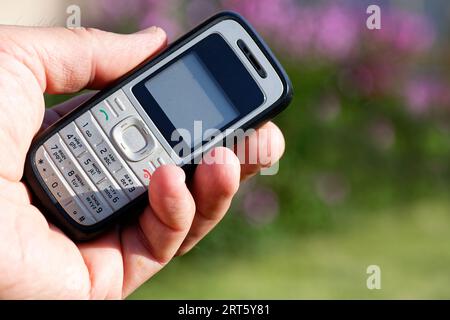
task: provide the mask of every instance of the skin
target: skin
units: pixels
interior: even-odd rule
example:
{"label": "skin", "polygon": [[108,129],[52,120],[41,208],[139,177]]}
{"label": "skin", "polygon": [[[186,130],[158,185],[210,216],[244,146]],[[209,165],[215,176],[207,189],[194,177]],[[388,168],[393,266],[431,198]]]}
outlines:
{"label": "skin", "polygon": [[[0,299],[123,299],[159,271],[175,256],[186,253],[212,229],[225,215],[241,181],[257,173],[263,165],[242,163],[230,149],[217,148],[212,151],[214,155],[223,157],[227,160],[222,164],[201,163],[187,187],[184,172],[176,166],[162,166],[154,173],[149,194],[150,204],[134,222],[124,226],[118,226],[102,236],[88,243],[74,243],[56,227],[48,223],[41,212],[33,205],[30,193],[21,181],[26,153],[35,134],[58,119],[87,97],[82,96],[51,109],[45,109],[43,93],[59,94],[76,92],[84,88],[100,89],[160,50],[166,45],[166,34],[159,28],[153,27],[132,35],[120,35],[93,29],[84,29],[0,27],[0,258]],[[270,132],[270,140],[259,141],[257,133],[249,138],[258,145],[270,144],[271,163],[278,161],[284,151],[284,140],[280,131],[272,122],[262,126]]]}

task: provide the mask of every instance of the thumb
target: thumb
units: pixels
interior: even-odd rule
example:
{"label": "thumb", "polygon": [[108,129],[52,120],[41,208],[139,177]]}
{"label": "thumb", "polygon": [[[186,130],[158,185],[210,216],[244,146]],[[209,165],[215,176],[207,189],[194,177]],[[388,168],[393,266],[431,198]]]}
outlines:
{"label": "thumb", "polygon": [[84,88],[99,88],[119,77],[165,46],[166,40],[165,32],[159,28],[153,27],[139,33],[127,35],[120,35],[95,29],[33,28],[6,26],[0,26],[0,87],[1,98],[0,103],[0,176],[12,181],[18,181],[22,175],[24,159],[32,138],[41,126],[44,112],[44,100],[41,92],[56,93],[65,93],[76,92]]}
{"label": "thumb", "polygon": [[119,77],[164,47],[166,43],[166,36],[163,30],[157,27],[151,27],[140,32],[127,35],[117,34],[90,28],[67,29],[63,28],[38,28],[0,27],[0,40],[13,45],[2,45],[2,49],[9,53],[28,67],[36,78],[43,92],[54,93],[68,93],[78,91],[86,87],[96,89]]}

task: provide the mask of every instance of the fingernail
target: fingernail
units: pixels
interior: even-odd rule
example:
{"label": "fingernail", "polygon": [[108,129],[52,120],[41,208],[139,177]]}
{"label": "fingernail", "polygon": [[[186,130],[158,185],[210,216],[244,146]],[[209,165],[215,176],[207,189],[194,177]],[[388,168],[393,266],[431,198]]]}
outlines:
{"label": "fingernail", "polygon": [[183,169],[179,168],[180,172],[181,171],[179,176],[180,182],[181,183],[183,183],[184,184],[186,180],[186,175]]}

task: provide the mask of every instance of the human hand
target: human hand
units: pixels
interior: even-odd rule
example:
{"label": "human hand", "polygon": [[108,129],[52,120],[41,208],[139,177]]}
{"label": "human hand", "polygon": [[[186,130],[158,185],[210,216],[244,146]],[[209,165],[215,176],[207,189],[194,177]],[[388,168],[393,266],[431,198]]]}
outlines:
{"label": "human hand", "polygon": [[[35,134],[55,121],[87,97],[82,96],[54,108],[45,110],[43,92],[58,94],[76,92],[84,88],[99,89],[128,71],[165,46],[166,38],[162,30],[154,27],[133,35],[119,35],[92,29],[76,29],[0,27],[0,278],[0,298],[20,299],[25,298],[87,299],[124,298],[166,265],[175,255],[187,252],[219,222],[226,212],[239,186],[239,181],[258,172],[262,164],[241,164],[231,149],[217,148],[212,151],[226,159],[224,164],[201,163],[197,168],[192,180],[187,188],[184,172],[176,166],[162,166],[154,173],[149,194],[150,203],[134,223],[116,228],[89,243],[75,244],[56,227],[48,223],[41,212],[34,206],[27,188],[21,181],[26,153]],[[271,135],[263,141],[255,133],[251,138],[259,145],[270,143],[271,163],[277,162],[284,150],[283,135],[273,123],[267,123],[264,127]]]}

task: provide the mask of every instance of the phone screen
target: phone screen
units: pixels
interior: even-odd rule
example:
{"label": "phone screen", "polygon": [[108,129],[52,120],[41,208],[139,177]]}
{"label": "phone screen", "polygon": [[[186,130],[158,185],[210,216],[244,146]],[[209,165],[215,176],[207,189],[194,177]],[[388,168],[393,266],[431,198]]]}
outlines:
{"label": "phone screen", "polygon": [[[201,121],[203,130],[214,129],[220,129],[226,124],[237,118],[239,112],[235,107],[224,91],[210,72],[195,52],[190,52],[161,72],[146,82],[145,86],[164,112],[176,129],[187,129],[179,132],[184,135],[186,132],[193,133],[195,121]],[[197,145],[200,141],[202,136],[188,137],[184,136],[185,141],[191,141],[191,146]]]}
{"label": "phone screen", "polygon": [[[221,131],[264,103],[264,94],[245,66],[224,38],[216,32],[206,37],[184,52],[173,61],[164,66],[132,88],[133,93],[168,142],[173,147],[179,143],[180,135],[191,150],[210,138],[204,134],[208,129],[216,129]],[[194,124],[198,125],[200,121],[202,133],[195,132]],[[178,131],[178,135],[173,134]]]}

